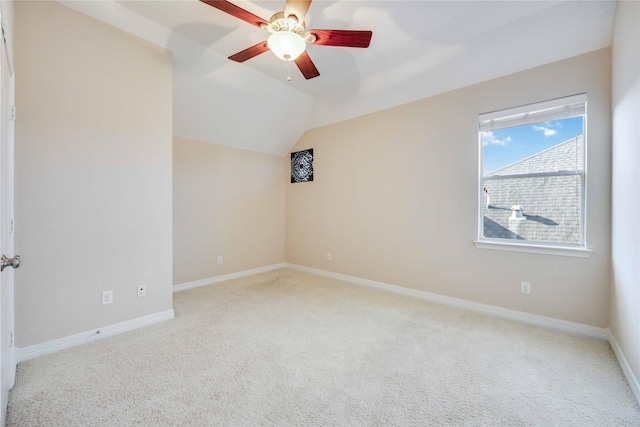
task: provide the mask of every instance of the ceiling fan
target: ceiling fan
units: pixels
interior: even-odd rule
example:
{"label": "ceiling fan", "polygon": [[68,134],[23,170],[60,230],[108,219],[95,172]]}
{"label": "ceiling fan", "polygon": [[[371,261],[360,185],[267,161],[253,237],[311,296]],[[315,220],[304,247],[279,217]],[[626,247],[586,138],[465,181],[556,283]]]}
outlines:
{"label": "ceiling fan", "polygon": [[287,62],[294,61],[306,79],[317,78],[320,74],[306,51],[306,44],[347,47],[368,48],[372,35],[372,31],[348,30],[311,30],[307,32],[304,20],[312,0],[286,0],[285,11],[277,12],[270,18],[269,22],[225,0],[199,0],[204,3],[229,14],[248,23],[271,33],[268,39],[235,54],[228,58],[234,61],[243,62],[265,52],[270,50],[279,58]]}

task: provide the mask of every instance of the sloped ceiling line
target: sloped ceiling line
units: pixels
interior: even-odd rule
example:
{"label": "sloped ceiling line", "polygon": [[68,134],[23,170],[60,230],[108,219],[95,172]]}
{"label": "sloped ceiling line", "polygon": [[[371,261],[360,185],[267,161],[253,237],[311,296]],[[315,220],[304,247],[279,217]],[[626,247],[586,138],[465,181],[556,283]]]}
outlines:
{"label": "sloped ceiling line", "polygon": [[[174,52],[174,104],[173,127],[175,135],[223,145],[284,156],[307,129],[334,123],[610,46],[616,0],[573,1],[569,0],[491,2],[354,0],[350,1],[313,1],[306,20],[309,28],[366,29],[374,31],[369,49],[342,48],[308,45],[308,51],[322,76],[307,81],[292,67],[293,82],[286,82],[286,64],[267,53],[240,64],[227,60],[228,56],[265,39],[263,31],[196,0],[133,1],[123,0],[84,1],[57,0],[62,4]],[[241,7],[264,18],[283,8],[285,0],[233,0]]]}

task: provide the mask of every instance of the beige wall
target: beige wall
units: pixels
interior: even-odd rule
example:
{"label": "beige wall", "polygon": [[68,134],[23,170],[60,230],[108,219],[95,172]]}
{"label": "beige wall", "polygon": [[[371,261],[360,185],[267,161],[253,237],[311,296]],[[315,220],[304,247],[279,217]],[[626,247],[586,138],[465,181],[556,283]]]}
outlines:
{"label": "beige wall", "polygon": [[[464,299],[600,327],[608,326],[610,251],[610,51],[605,49],[340,123],[308,131],[291,151],[314,147],[315,182],[287,185],[286,261],[292,263]],[[588,148],[587,241],[594,254],[588,259],[476,249],[472,241],[477,237],[478,165],[477,114],[583,92],[588,92]],[[532,282],[531,296],[520,294],[520,281]],[[332,252],[332,261],[326,261],[326,251]]]}
{"label": "beige wall", "polygon": [[[174,243],[174,285],[188,282],[284,262],[284,221],[285,189],[283,181],[283,166],[281,157],[175,137],[173,147],[173,177],[174,213],[173,227]],[[216,258],[223,255],[224,263],[219,265]]]}
{"label": "beige wall", "polygon": [[[17,250],[24,262],[17,275],[17,345],[23,347],[171,309],[172,201],[171,187],[172,87],[171,55],[167,52],[54,2],[17,2],[15,13],[16,102],[17,106],[16,137]],[[114,304],[101,306],[102,290],[114,290]],[[136,286],[147,285],[147,297],[136,298]]]}
{"label": "beige wall", "polygon": [[612,332],[620,346],[637,380],[640,380],[640,168],[640,26],[640,3],[626,1],[618,2],[614,27],[614,37],[612,49],[613,83],[612,92],[613,126],[613,134],[612,252],[611,317],[610,322]]}

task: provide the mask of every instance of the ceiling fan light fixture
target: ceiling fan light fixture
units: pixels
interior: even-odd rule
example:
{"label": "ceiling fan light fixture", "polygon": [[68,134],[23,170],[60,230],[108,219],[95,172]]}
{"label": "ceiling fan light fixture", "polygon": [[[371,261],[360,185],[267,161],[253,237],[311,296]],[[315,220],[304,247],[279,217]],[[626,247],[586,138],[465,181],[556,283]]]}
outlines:
{"label": "ceiling fan light fixture", "polygon": [[223,0],[200,0],[201,2],[272,34],[267,41],[262,41],[229,57],[229,59],[238,62],[243,62],[270,50],[280,59],[286,62],[290,71],[292,60],[307,80],[320,76],[320,74],[309,56],[305,51],[307,43],[319,46],[329,46],[363,48],[368,48],[372,37],[372,31],[364,30],[340,30],[336,29],[307,31],[305,21],[312,0],[287,0],[283,11],[274,13],[268,22],[264,19],[234,4],[236,0],[231,1]]}
{"label": "ceiling fan light fixture", "polygon": [[287,31],[280,31],[270,35],[267,44],[270,50],[279,58],[285,61],[292,61],[299,57],[306,49],[306,42],[301,36],[293,32]]}

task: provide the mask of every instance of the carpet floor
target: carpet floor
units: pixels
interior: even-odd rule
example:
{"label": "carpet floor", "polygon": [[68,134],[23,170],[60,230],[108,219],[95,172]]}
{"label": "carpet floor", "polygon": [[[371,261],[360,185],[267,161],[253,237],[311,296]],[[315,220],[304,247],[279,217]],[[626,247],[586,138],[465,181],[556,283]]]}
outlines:
{"label": "carpet floor", "polygon": [[233,425],[298,426],[324,425],[339,426],[640,426],[640,410],[608,343],[472,313],[289,269],[284,269],[173,294],[176,319],[20,363],[18,367],[17,383],[10,395],[7,419],[9,426],[229,426]]}

